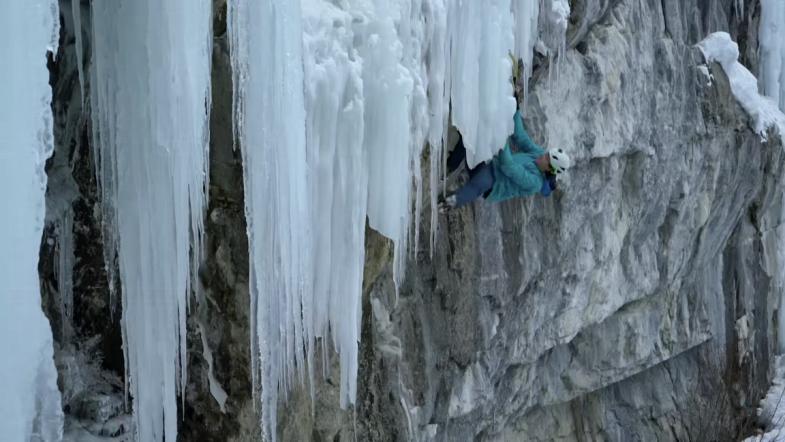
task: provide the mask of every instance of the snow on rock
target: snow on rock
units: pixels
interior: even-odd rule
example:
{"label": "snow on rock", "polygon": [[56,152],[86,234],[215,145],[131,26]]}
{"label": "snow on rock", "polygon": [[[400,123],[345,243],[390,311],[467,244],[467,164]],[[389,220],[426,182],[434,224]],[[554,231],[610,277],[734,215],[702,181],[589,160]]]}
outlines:
{"label": "snow on rock", "polygon": [[52,92],[48,84],[49,74],[46,65],[46,50],[57,53],[58,19],[57,2],[50,0],[11,0],[3,3],[3,12],[0,18],[0,52],[8,67],[0,70],[0,185],[4,210],[0,231],[0,351],[0,392],[0,434],[4,440],[15,441],[39,440],[58,441],[62,438],[63,417],[53,357],[52,328],[41,309],[38,269],[38,255],[44,222],[46,177],[44,166],[53,149],[52,118],[50,105]]}
{"label": "snow on rock", "polygon": [[701,65],[697,67],[699,71],[705,78],[707,82],[705,86],[711,86],[713,83],[714,78],[713,76],[706,65]]}
{"label": "snow on rock", "polygon": [[739,51],[737,45],[726,32],[717,32],[710,35],[698,44],[704,55],[708,61],[715,61],[721,64],[729,79],[732,91],[734,95],[742,106],[753,119],[755,132],[765,139],[767,130],[771,127],[776,128],[780,134],[785,134],[785,115],[778,108],[776,103],[769,98],[762,95],[758,92],[758,82],[754,75],[738,61]]}
{"label": "snow on rock", "polygon": [[[773,99],[760,94],[758,90],[758,82],[754,75],[738,62],[739,51],[738,46],[726,32],[715,32],[698,44],[708,61],[716,61],[721,64],[727,75],[734,95],[754,121],[754,129],[765,141],[768,129],[773,127],[781,136],[785,135],[785,116]],[[760,32],[762,49],[761,59],[764,82],[764,91],[776,98],[780,93],[778,76],[782,73],[781,59],[782,55],[779,50],[772,49],[772,46],[782,45],[780,32],[775,24],[770,23],[771,16],[777,16],[783,9],[770,4],[764,9]],[[785,249],[783,245],[782,230],[781,226],[764,233],[764,241],[771,264],[773,274],[780,275],[780,270],[785,263]],[[785,352],[785,311],[780,307],[778,332],[779,352]],[[775,288],[780,292],[781,305],[785,305],[785,289],[779,276],[774,281]],[[765,16],[768,11],[769,17]]]}
{"label": "snow on rock", "polygon": [[122,290],[122,324],[128,391],[133,401],[133,417],[137,439],[144,441],[175,440],[177,431],[177,393],[183,391],[186,379],[186,311],[195,273],[191,271],[200,258],[207,161],[207,113],[210,97],[210,58],[212,49],[211,4],[209,0],[179,0],[163,2],[135,0],[92,3],[92,24],[93,60],[91,72],[91,100],[98,175],[103,201],[108,271],[112,272],[117,261]]}

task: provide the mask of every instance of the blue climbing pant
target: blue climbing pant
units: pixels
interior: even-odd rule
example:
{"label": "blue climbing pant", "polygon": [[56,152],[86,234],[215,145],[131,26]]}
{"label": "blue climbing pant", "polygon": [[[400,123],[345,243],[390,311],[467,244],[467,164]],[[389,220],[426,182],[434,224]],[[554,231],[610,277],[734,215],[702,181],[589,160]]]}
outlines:
{"label": "blue climbing pant", "polygon": [[[467,204],[480,197],[489,193],[493,187],[495,181],[493,167],[485,163],[481,163],[473,169],[469,169],[470,180],[456,192],[456,207],[460,207]],[[463,162],[466,156],[466,150],[460,137],[458,142],[448,157],[447,168],[449,173],[457,169]]]}
{"label": "blue climbing pant", "polygon": [[467,204],[491,191],[495,181],[494,176],[493,167],[484,163],[482,163],[470,171],[470,178],[468,182],[456,192],[456,203],[455,207],[460,207]]}

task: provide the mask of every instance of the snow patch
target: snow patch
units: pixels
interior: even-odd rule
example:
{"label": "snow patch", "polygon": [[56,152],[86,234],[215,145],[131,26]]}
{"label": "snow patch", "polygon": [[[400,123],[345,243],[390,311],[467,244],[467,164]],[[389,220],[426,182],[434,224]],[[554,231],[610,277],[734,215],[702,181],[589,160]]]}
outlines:
{"label": "snow patch", "polygon": [[738,61],[739,53],[738,46],[726,32],[715,32],[698,44],[708,62],[715,61],[721,65],[728,76],[733,94],[742,106],[752,118],[754,122],[754,130],[765,140],[767,136],[767,130],[773,126],[781,136],[785,133],[785,115],[778,108],[776,103],[769,98],[762,95],[758,92],[758,82],[754,75]]}
{"label": "snow patch", "polygon": [[705,77],[707,82],[705,86],[712,86],[714,78],[713,76],[706,65],[699,65],[698,68],[699,72]]}
{"label": "snow patch", "polygon": [[553,25],[562,32],[566,33],[568,25],[568,21],[570,13],[570,7],[567,0],[551,0],[550,10],[548,16]]}

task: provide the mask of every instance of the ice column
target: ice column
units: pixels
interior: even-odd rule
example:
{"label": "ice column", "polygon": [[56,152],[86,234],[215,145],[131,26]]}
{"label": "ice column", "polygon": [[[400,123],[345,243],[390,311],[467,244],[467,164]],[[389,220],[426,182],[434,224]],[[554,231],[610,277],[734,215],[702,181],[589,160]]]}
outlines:
{"label": "ice column", "polygon": [[[785,2],[774,0],[761,0],[761,21],[759,30],[760,50],[760,85],[764,94],[772,98],[781,110],[785,111]],[[780,276],[774,279],[779,280],[776,287],[780,292],[780,302],[778,322],[779,326],[778,333],[779,352],[785,354],[785,282],[782,277],[782,266],[785,266],[785,232],[781,226],[776,231],[778,246],[776,255],[780,268],[775,270],[775,274]],[[785,220],[785,194],[782,203],[783,211],[781,219]],[[785,129],[780,129],[780,136],[785,139]]]}
{"label": "ice column", "polygon": [[363,87],[365,107],[365,123],[364,146],[368,154],[368,214],[369,226],[395,242],[395,253],[393,272],[396,288],[400,286],[407,251],[410,211],[412,144],[414,136],[410,114],[411,110],[414,81],[412,74],[402,63],[408,40],[401,41],[396,31],[394,19],[402,16],[399,5],[391,2],[377,1],[372,19],[364,27],[356,30],[363,38],[358,50],[363,60]]}
{"label": "ice column", "polygon": [[451,36],[450,55],[452,122],[461,133],[467,152],[467,162],[472,167],[483,161],[488,160],[503,147],[507,137],[512,130],[512,116],[516,107],[510,80],[512,65],[508,55],[514,48],[513,18],[510,0],[492,0],[481,2],[466,0],[453,0],[449,11],[448,26]]}
{"label": "ice column", "polygon": [[448,67],[450,61],[449,54],[449,42],[447,25],[449,0],[431,0],[424,3],[426,22],[431,24],[426,29],[426,41],[428,45],[427,57],[428,73],[427,94],[430,119],[428,123],[427,141],[430,147],[429,171],[430,175],[430,237],[429,241],[431,254],[435,246],[439,226],[438,221],[439,214],[436,209],[438,202],[439,195],[446,190],[443,185],[446,180],[444,164],[445,146],[449,121],[450,95],[450,77]]}
{"label": "ice column", "polygon": [[314,241],[312,290],[303,307],[310,328],[307,333],[309,361],[312,357],[315,336],[320,337],[325,347],[328,340],[340,355],[341,367],[341,405],[353,404],[356,390],[357,354],[360,322],[362,277],[364,261],[364,239],[368,192],[368,154],[364,148],[364,109],[362,75],[362,63],[353,47],[352,14],[320,0],[305,0],[303,4],[303,53],[305,88],[307,162],[312,165],[309,186]]}
{"label": "ice column", "polygon": [[779,105],[780,109],[785,110],[785,2],[778,0],[761,0],[761,22],[759,32],[761,65],[760,82],[764,94],[772,98]]}
{"label": "ice column", "polygon": [[45,214],[45,200],[46,177],[44,166],[53,149],[51,103],[51,91],[46,63],[46,50],[56,53],[58,38],[58,3],[52,0],[6,0],[0,15],[0,56],[6,64],[0,71],[0,190],[5,211],[0,225],[0,351],[0,392],[0,434],[4,440],[21,441],[33,440],[56,441],[61,440],[63,418],[54,362],[51,327],[41,309],[38,268],[38,256]]}
{"label": "ice column", "polygon": [[104,221],[111,224],[106,241],[117,249],[110,249],[108,267],[112,270],[116,252],[122,291],[122,326],[129,393],[132,398],[136,436],[141,441],[176,440],[177,418],[177,393],[183,391],[186,378],[186,313],[189,295],[194,286],[195,265],[200,256],[207,165],[210,59],[212,44],[210,0],[120,0],[109,2],[93,2],[93,60],[91,96],[99,179],[104,207]]}
{"label": "ice column", "polygon": [[252,338],[254,345],[254,375],[260,368],[262,389],[262,423],[268,439],[275,439],[276,408],[279,388],[285,393],[296,377],[302,382],[305,372],[305,343],[310,341],[311,325],[305,322],[311,316],[305,297],[311,295],[314,242],[312,238],[308,176],[310,166],[306,161],[301,15],[299,0],[245,1],[230,1],[229,21],[235,93],[235,117],[237,136],[243,155],[246,209],[251,259]]}

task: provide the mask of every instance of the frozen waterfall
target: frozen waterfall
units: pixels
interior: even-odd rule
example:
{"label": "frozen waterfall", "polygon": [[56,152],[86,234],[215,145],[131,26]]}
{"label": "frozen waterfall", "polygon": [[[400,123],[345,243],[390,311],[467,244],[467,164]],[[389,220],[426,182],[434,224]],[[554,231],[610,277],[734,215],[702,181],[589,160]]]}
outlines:
{"label": "frozen waterfall", "polygon": [[[267,437],[274,438],[278,397],[299,381],[313,386],[315,350],[333,348],[341,357],[341,406],[353,404],[356,396],[366,216],[369,225],[395,244],[393,278],[397,287],[402,283],[409,248],[418,243],[423,190],[420,159],[425,147],[430,146],[431,193],[430,206],[435,207],[443,161],[442,150],[449,122],[463,132],[471,165],[492,158],[511,130],[515,101],[512,94],[510,52],[522,55],[530,71],[539,8],[518,0],[495,0],[482,4],[459,0],[348,1],[338,4],[323,0],[253,2],[245,0],[230,0],[228,21],[235,92],[234,117],[236,140],[242,149],[249,240],[254,373],[261,378],[263,423]],[[431,233],[436,234],[436,217],[433,213]]]}
{"label": "frozen waterfall", "polygon": [[[491,159],[509,134],[515,103],[510,82],[511,54],[524,57],[529,75],[540,13],[539,2],[492,0],[483,5],[465,0],[350,0],[337,5],[326,0],[264,1],[231,0],[228,20],[234,81],[234,120],[236,141],[243,153],[246,214],[250,246],[253,370],[262,386],[263,427],[268,438],[275,439],[276,403],[296,384],[314,385],[319,354],[324,362],[334,350],[340,358],[341,405],[348,408],[356,399],[366,223],[394,243],[393,281],[400,288],[410,248],[418,248],[421,214],[436,205],[449,126],[462,132],[472,165]],[[146,441],[177,439],[178,396],[186,384],[186,322],[191,296],[201,299],[196,273],[201,258],[208,161],[212,1],[184,1],[119,0],[89,4],[89,25],[82,27],[82,2],[72,2],[79,89],[91,112],[93,154],[100,195],[105,259],[111,287],[119,287],[122,321],[127,390],[132,406],[135,438]],[[51,330],[40,311],[35,266],[43,219],[43,162],[51,151],[51,119],[43,56],[29,48],[51,48],[57,40],[56,4],[40,0],[25,6],[16,0],[17,13],[5,24],[12,43],[23,31],[40,33],[10,47],[24,69],[13,70],[6,101],[32,103],[29,112],[9,111],[3,121],[16,129],[3,148],[6,188],[27,188],[31,193],[17,193],[21,225],[35,226],[29,235],[3,240],[19,250],[2,270],[29,276],[21,289],[31,302],[22,304],[3,297],[3,314],[28,315],[25,334],[35,325],[42,347],[32,349],[24,369],[0,364],[14,385],[31,385],[19,394],[25,405],[3,404],[26,414],[13,420],[15,434],[35,432],[57,440],[62,424],[52,358]],[[426,204],[421,172],[426,151],[431,172],[430,202]],[[72,275],[62,275],[62,293],[71,293]],[[436,214],[432,211],[431,246],[438,228]],[[10,373],[36,374],[28,380],[15,379]]]}
{"label": "frozen waterfall", "polygon": [[177,431],[177,393],[183,391],[186,379],[186,315],[190,294],[199,288],[194,285],[195,266],[200,257],[208,152],[207,118],[210,100],[211,2],[207,0],[187,1],[124,0],[92,3],[94,52],[91,76],[91,96],[98,176],[104,204],[104,222],[109,226],[104,237],[107,247],[107,266],[111,274],[117,261],[122,295],[122,324],[128,391],[133,400],[135,432],[140,441],[175,440]]}
{"label": "frozen waterfall", "polygon": [[46,51],[57,52],[59,22],[57,2],[50,0],[10,0],[4,2],[0,22],[0,54],[10,68],[0,70],[0,184],[4,209],[0,240],[0,349],[4,355],[0,358],[0,434],[4,440],[19,441],[35,440],[58,441],[62,436],[63,417],[53,356],[52,330],[41,308],[40,282],[38,272],[39,251],[45,212],[44,198],[47,178],[43,168],[53,149],[52,118],[50,105],[52,94],[46,62]]}

